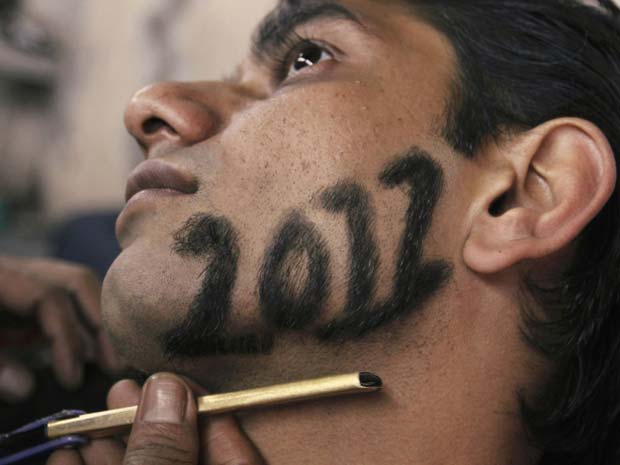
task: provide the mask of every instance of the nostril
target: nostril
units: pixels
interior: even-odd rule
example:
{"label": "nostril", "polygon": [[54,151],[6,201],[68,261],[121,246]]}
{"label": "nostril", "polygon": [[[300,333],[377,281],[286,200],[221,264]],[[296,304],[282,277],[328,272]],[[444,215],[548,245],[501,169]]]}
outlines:
{"label": "nostril", "polygon": [[151,117],[142,123],[142,128],[143,132],[147,135],[151,135],[156,133],[164,129],[174,132],[171,126],[163,120],[159,118],[155,117]]}

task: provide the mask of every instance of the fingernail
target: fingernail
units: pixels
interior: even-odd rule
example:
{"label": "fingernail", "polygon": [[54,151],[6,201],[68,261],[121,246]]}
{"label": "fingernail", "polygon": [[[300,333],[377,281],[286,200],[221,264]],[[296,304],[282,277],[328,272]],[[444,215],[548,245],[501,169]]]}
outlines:
{"label": "fingernail", "polygon": [[8,398],[12,401],[19,401],[24,400],[31,395],[34,389],[34,379],[28,371],[11,365],[7,365],[0,369],[0,392],[4,393],[4,396]]}
{"label": "fingernail", "polygon": [[141,414],[141,419],[146,422],[159,423],[182,423],[185,417],[188,393],[184,385],[174,379],[160,375],[149,379],[146,384],[145,391],[140,408]]}

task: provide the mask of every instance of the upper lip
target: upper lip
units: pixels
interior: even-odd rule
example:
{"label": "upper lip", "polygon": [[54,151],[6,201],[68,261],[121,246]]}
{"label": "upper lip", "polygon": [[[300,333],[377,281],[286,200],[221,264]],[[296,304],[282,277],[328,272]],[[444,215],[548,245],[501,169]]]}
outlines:
{"label": "upper lip", "polygon": [[181,170],[173,165],[161,160],[147,160],[136,167],[129,177],[127,182],[125,196],[127,202],[135,195],[143,190],[154,189],[169,189],[177,191],[181,193],[192,194],[196,192],[198,187],[197,180],[190,174]]}

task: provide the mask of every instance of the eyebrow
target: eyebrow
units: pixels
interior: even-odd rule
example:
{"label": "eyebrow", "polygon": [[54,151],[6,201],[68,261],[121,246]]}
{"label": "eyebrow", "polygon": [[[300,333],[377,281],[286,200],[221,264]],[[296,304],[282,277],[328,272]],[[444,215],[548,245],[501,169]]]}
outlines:
{"label": "eyebrow", "polygon": [[343,19],[361,25],[361,21],[347,8],[333,1],[301,0],[285,0],[262,21],[252,39],[252,47],[253,55],[259,58],[273,55],[275,50],[285,43],[292,32],[300,26],[318,19]]}

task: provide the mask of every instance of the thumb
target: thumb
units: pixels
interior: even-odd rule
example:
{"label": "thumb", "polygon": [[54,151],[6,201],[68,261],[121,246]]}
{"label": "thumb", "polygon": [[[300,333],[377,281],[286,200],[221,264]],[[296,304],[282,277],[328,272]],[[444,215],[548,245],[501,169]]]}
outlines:
{"label": "thumb", "polygon": [[33,376],[25,367],[18,363],[4,358],[0,358],[0,400],[12,403],[23,401],[27,399],[33,392],[35,387],[35,381]]}
{"label": "thumb", "polygon": [[144,387],[128,443],[123,464],[128,465],[176,465],[181,463],[187,465],[197,464],[199,446],[197,434],[197,420],[196,403],[190,390],[183,380],[171,374],[157,374],[148,379]]}

